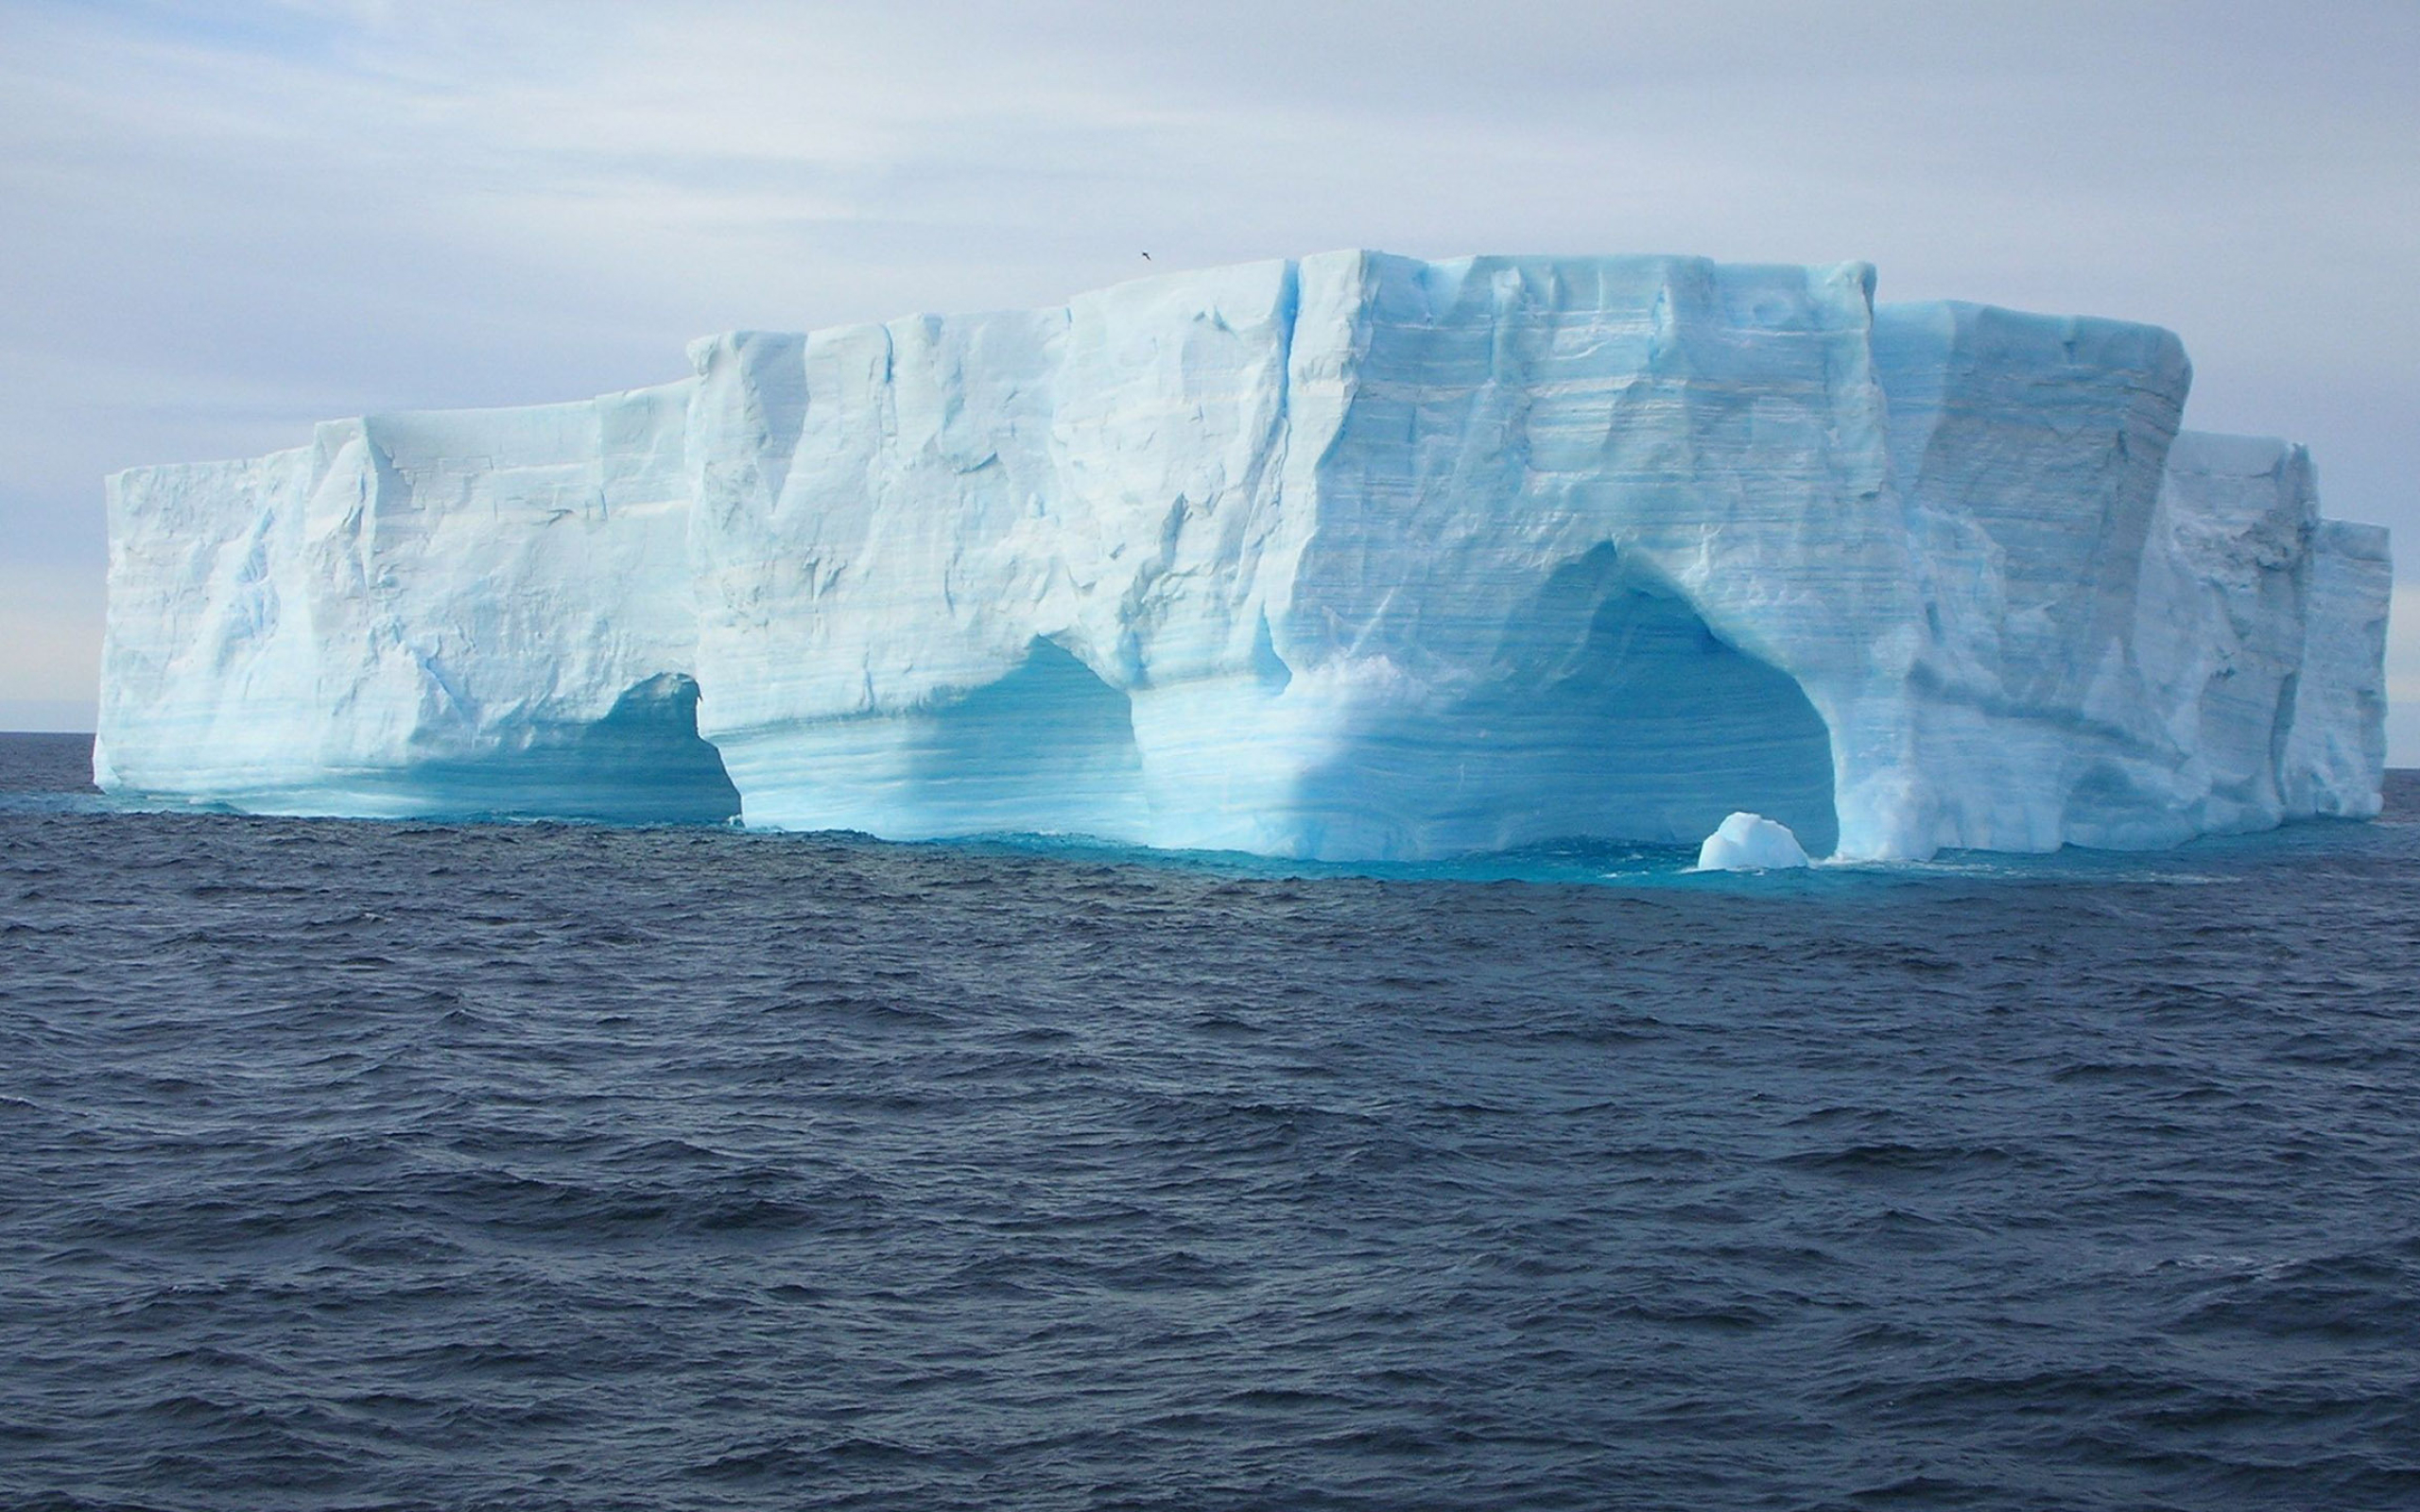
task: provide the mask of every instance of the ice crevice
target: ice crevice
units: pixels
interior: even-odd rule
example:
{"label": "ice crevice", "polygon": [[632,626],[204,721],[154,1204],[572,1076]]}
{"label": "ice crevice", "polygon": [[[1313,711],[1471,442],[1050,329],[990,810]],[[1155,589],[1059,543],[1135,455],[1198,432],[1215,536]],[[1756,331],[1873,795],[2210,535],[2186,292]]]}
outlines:
{"label": "ice crevice", "polygon": [[1583,835],[1695,845],[1737,813],[1764,816],[1817,855],[1884,860],[1965,848],[2143,847],[2377,808],[2383,752],[2386,533],[2322,518],[2308,453],[2287,442],[2184,430],[2190,368],[2178,338],[2152,326],[1948,303],[1876,304],[1869,266],[1735,266],[1665,257],[1411,259],[1349,251],[1154,277],[1036,311],[923,318],[799,334],[735,333],[692,343],[688,378],[576,404],[331,421],[303,446],[251,461],[134,469],[110,480],[111,579],[96,776],[111,790],[306,813],[515,813],[859,830],[904,838],[1026,830],[1330,859],[1415,859]]}

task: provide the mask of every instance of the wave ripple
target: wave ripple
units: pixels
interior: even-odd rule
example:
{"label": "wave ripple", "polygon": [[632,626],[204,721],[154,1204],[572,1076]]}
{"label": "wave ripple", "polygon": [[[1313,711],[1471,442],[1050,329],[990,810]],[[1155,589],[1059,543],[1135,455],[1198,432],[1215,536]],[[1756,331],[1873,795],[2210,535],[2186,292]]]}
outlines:
{"label": "wave ripple", "polygon": [[2140,857],[1893,868],[1776,886],[1551,885],[1269,874],[1049,849],[912,847],[707,830],[363,824],[118,813],[62,795],[75,747],[9,738],[0,824],[0,1503],[64,1506],[961,1507],[2230,1507],[2420,1505],[2420,836],[2411,781],[2396,777],[2388,819]]}

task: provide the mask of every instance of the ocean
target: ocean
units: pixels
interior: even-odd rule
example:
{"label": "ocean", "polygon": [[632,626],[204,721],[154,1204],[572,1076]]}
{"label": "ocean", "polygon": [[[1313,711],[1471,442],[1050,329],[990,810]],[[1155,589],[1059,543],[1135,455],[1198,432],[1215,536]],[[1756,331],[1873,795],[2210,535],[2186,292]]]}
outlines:
{"label": "ocean", "polygon": [[2131,856],[1986,857],[1761,876],[1691,876],[1680,850],[1563,847],[1459,868],[1311,868],[1036,841],[924,846],[718,829],[297,820],[128,810],[90,794],[83,737],[0,736],[0,1505],[69,1508],[2010,1508],[2420,1507],[2420,774],[2391,775],[2386,816]]}

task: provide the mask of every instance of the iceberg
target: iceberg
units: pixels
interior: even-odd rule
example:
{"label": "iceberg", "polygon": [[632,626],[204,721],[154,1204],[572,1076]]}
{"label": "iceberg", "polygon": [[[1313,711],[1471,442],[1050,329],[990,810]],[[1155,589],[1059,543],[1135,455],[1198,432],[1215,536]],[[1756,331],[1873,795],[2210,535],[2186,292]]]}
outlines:
{"label": "iceberg", "polygon": [[297,814],[525,814],[855,830],[902,839],[1028,831],[1328,860],[1422,859],[1583,836],[1692,845],[1737,811],[1770,816],[1819,855],[1919,859],[1945,848],[2155,847],[2310,816],[2377,814],[2383,763],[2384,531],[2321,519],[2309,456],[2288,443],[2180,431],[2190,369],[2177,337],[2151,326],[1951,303],[1877,304],[1869,266],[1733,266],[1683,257],[1478,257],[1439,263],[1356,250],[1145,279],[1041,309],[700,340],[682,380],[577,404],[325,422],[306,445],[251,461],[133,469],[109,480],[110,592],[95,778],[105,790]]}
{"label": "iceberg", "polygon": [[1789,828],[1753,813],[1736,812],[1727,816],[1717,830],[1702,842],[1696,869],[1703,871],[1787,869],[1809,867],[1809,858]]}

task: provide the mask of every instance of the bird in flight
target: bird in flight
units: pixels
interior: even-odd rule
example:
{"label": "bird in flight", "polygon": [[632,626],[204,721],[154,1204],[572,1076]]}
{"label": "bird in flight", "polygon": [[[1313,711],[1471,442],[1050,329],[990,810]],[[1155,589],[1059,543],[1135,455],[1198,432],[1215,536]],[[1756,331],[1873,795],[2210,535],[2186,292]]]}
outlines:
{"label": "bird in flight", "polygon": [[1144,261],[1150,261],[1152,256],[1147,251],[1143,251],[1141,255]]}

